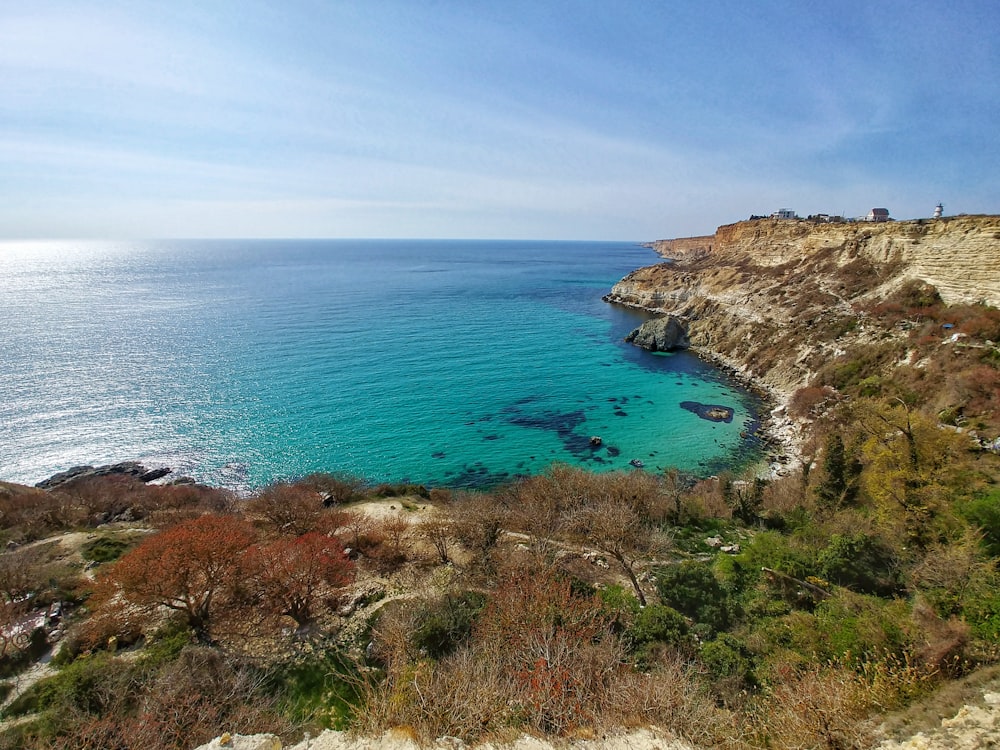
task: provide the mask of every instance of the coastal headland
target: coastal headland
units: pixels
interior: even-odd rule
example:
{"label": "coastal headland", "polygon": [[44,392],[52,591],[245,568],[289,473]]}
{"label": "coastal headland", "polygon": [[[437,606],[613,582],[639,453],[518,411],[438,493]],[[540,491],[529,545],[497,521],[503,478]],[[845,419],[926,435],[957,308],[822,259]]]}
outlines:
{"label": "coastal headland", "polygon": [[[614,286],[605,301],[680,319],[685,324],[692,350],[716,362],[748,384],[764,391],[775,403],[770,429],[783,443],[794,445],[801,440],[801,421],[787,418],[794,395],[806,387],[828,385],[831,363],[846,360],[863,349],[895,347],[896,358],[879,364],[881,376],[896,367],[927,367],[926,352],[912,340],[915,327],[946,349],[960,350],[968,336],[954,325],[969,307],[1000,305],[1000,216],[986,215],[878,223],[858,222],[830,224],[803,220],[757,219],[720,226],[713,235],[661,240],[649,244],[668,261],[633,271]],[[942,319],[930,327],[920,308],[938,304]],[[948,356],[944,349],[934,355]]]}

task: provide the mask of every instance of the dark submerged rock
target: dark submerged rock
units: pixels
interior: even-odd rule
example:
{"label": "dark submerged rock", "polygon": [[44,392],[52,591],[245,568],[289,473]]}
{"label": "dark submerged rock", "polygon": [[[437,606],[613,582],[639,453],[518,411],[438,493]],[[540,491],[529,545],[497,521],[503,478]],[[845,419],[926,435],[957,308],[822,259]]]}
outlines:
{"label": "dark submerged rock", "polygon": [[729,407],[718,405],[707,404],[691,401],[684,401],[679,404],[682,408],[698,415],[700,418],[715,422],[724,422],[728,423],[732,421],[734,414],[734,410]]}

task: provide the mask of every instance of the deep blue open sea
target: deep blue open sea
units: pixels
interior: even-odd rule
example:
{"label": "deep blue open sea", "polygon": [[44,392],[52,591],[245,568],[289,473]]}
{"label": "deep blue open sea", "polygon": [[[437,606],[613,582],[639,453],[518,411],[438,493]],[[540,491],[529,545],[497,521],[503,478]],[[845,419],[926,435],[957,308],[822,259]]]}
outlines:
{"label": "deep blue open sea", "polygon": [[[637,267],[658,262],[652,251],[630,243],[493,241],[270,241],[0,242],[0,480],[32,483],[72,466],[134,459],[241,491],[315,471],[346,471],[374,481],[413,481],[438,486],[480,486],[564,462],[597,470],[626,469],[634,458],[653,471],[672,466],[705,475],[758,458],[756,442],[741,435],[755,418],[756,400],[691,353],[650,354],[621,341],[646,316],[601,302],[613,283]],[[728,406],[736,411],[730,423],[707,421],[679,405],[687,401]],[[588,440],[596,434],[604,442],[595,449]]]}

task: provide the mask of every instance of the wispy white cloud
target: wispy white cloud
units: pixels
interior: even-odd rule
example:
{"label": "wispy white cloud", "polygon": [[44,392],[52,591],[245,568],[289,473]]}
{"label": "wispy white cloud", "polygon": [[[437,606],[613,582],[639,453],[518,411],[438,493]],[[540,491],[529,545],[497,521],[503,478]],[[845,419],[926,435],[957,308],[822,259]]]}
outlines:
{"label": "wispy white cloud", "polygon": [[[314,235],[564,236],[639,237],[711,228],[711,224],[786,205],[806,210],[866,211],[873,192],[922,206],[922,191],[960,193],[983,204],[998,193],[998,179],[986,167],[1000,155],[994,133],[1000,86],[987,72],[1000,62],[997,43],[981,33],[1000,13],[972,6],[950,13],[925,2],[883,9],[877,19],[860,2],[808,13],[779,0],[748,10],[726,2],[693,8],[630,3],[580,12],[574,3],[421,6],[407,3],[154,3],[132,2],[78,3],[41,1],[0,8],[0,202],[4,231],[23,235],[51,225],[60,233],[199,234],[231,234]],[[938,12],[938,26],[924,22],[928,11]]]}

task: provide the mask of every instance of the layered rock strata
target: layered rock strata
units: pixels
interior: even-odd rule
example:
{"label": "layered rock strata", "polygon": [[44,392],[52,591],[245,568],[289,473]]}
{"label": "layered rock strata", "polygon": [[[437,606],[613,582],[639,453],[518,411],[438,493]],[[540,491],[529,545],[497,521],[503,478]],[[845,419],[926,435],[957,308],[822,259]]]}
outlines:
{"label": "layered rock strata", "polygon": [[875,223],[817,224],[805,221],[762,219],[721,226],[713,236],[653,242],[656,251],[671,255],[671,261],[636,270],[614,286],[606,301],[680,318],[686,324],[693,349],[716,360],[781,397],[806,384],[820,365],[850,345],[887,334],[872,328],[861,311],[870,301],[882,299],[910,279],[920,279],[934,286],[947,304],[982,302],[1000,307],[1000,216],[962,216],[946,219]]}
{"label": "layered rock strata", "polygon": [[616,284],[604,300],[680,319],[687,331],[692,349],[771,398],[776,407],[764,419],[764,430],[779,450],[778,463],[797,456],[804,426],[789,417],[787,407],[794,391],[809,384],[820,368],[848,350],[896,338],[905,342],[906,331],[889,329],[868,317],[866,310],[915,278],[933,286],[947,304],[984,303],[1000,307],[1000,216],[962,216],[947,219],[898,222],[825,224],[793,220],[758,219],[719,227],[714,235],[651,243],[669,261],[636,270]]}

